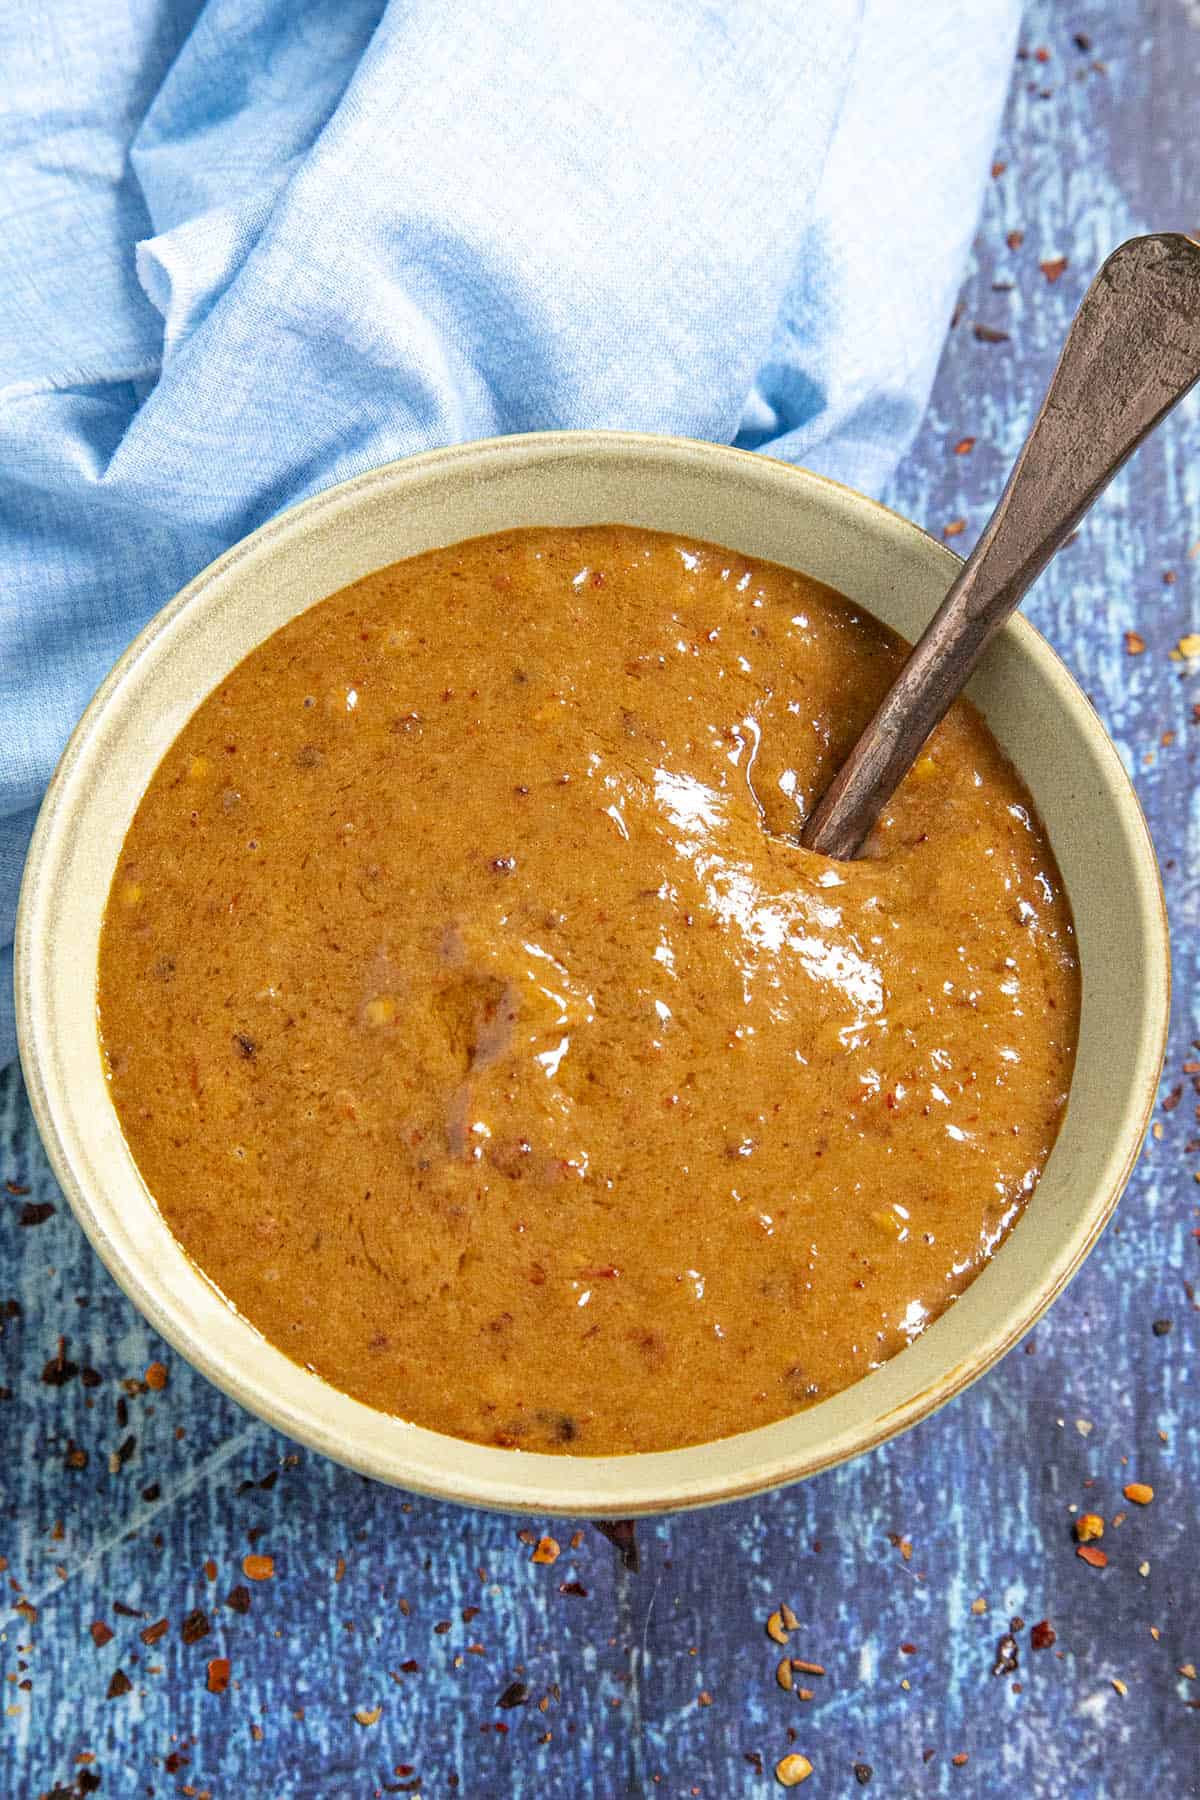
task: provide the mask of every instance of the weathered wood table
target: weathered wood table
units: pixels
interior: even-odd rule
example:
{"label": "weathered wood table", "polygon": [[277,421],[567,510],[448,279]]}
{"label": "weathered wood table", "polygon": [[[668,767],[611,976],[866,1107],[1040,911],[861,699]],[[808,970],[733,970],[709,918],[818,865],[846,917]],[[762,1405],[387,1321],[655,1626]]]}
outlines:
{"label": "weathered wood table", "polygon": [[[1084,1272],[1023,1349],[936,1418],[853,1466],[765,1500],[641,1527],[642,1572],[633,1575],[590,1527],[553,1527],[563,1552],[552,1565],[531,1562],[529,1542],[545,1525],[404,1500],[293,1446],[246,1416],[163,1348],[103,1273],[50,1180],[14,1070],[0,1080],[0,1178],[30,1192],[0,1195],[0,1553],[4,1558],[0,1794],[347,1800],[394,1792],[482,1797],[742,1796],[775,1792],[773,1765],[793,1747],[815,1765],[805,1795],[1034,1795],[1056,1800],[1200,1794],[1200,1309],[1200,1021],[1197,1017],[1200,700],[1200,589],[1200,408],[1193,397],[1112,488],[1027,607],[1092,695],[1137,780],[1166,870],[1176,958],[1176,1018],[1157,1127],[1118,1215]],[[1040,1],[1029,9],[982,228],[928,418],[891,497],[899,508],[964,549],[982,523],[1035,408],[1073,309],[1104,252],[1134,231],[1200,228],[1200,5],[1193,0]],[[790,1651],[824,1668],[782,1692],[764,1621],[781,1599],[799,1616]],[[1106,1568],[1079,1558],[1070,1527],[1081,1511],[1104,1517]],[[1154,1487],[1149,1506],[1122,1498],[1131,1481]],[[168,1385],[148,1391],[140,1378],[161,1359]]]}

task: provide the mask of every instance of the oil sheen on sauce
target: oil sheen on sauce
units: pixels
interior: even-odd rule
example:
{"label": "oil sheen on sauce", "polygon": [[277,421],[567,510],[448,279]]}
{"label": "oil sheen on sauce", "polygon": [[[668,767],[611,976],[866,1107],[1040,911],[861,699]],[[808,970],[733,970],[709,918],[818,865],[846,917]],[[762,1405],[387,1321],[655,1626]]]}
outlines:
{"label": "oil sheen on sauce", "polygon": [[658,1450],[712,1439],[778,1419],[846,1386],[907,1345],[970,1284],[1027,1204],[1064,1116],[1076,1042],[1079,984],[1071,917],[1054,859],[1026,792],[974,709],[958,703],[899,790],[859,861],[833,864],[789,842],[903,658],[901,640],[838,595],[790,571],[699,542],[609,525],[524,531],[460,544],[384,569],[310,609],[253,652],[199,708],[157,770],[125,841],[105,917],[99,968],[99,1024],[121,1126],[149,1190],[187,1253],[265,1337],[336,1386],[403,1419],[493,1445],[584,1454]]}

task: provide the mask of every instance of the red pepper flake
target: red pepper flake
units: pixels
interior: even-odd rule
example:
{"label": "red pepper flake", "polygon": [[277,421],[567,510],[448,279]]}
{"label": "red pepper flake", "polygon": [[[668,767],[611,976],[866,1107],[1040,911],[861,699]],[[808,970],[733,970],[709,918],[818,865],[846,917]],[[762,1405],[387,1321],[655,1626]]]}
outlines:
{"label": "red pepper flake", "polygon": [[553,1537],[545,1536],[538,1540],[530,1559],[533,1563],[546,1565],[553,1564],[558,1558],[561,1553],[561,1546]]}
{"label": "red pepper flake", "polygon": [[1025,233],[1021,230],[1017,229],[1009,232],[1006,238],[1006,242],[1010,250],[1015,252],[1020,249],[1024,241]]}
{"label": "red pepper flake", "polygon": [[139,1635],[143,1643],[149,1646],[159,1641],[167,1632],[169,1628],[169,1620],[164,1617],[159,1620],[143,1628]]}
{"label": "red pepper flake", "polygon": [[113,1609],[118,1615],[129,1618],[144,1618],[148,1615],[143,1611],[132,1607],[117,1599],[113,1604]]}
{"label": "red pepper flake", "polygon": [[210,1693],[221,1694],[226,1692],[230,1683],[231,1665],[229,1658],[219,1657],[208,1660],[207,1666],[207,1688]]}
{"label": "red pepper flake", "polygon": [[227,1607],[239,1614],[246,1614],[250,1610],[251,1598],[249,1590],[241,1583],[232,1588],[225,1602]]}
{"label": "red pepper flake", "polygon": [[57,1354],[45,1364],[40,1378],[44,1384],[56,1387],[61,1387],[78,1375],[78,1366],[66,1357],[67,1338],[59,1336]]}
{"label": "red pepper flake", "polygon": [[31,1227],[41,1225],[54,1215],[55,1209],[54,1205],[48,1202],[38,1203],[29,1202],[22,1208],[18,1218],[18,1224],[22,1227]]}
{"label": "red pepper flake", "polygon": [[509,1710],[526,1705],[530,1697],[530,1689],[525,1683],[515,1679],[505,1689],[496,1703],[499,1708]]}
{"label": "red pepper flake", "polygon": [[344,1556],[339,1555],[336,1561],[333,1579],[335,1583],[340,1583],[344,1578],[346,1571],[346,1562]]}
{"label": "red pepper flake", "polygon": [[14,1198],[22,1198],[28,1195],[31,1191],[29,1187],[24,1185],[19,1184],[11,1180],[6,1180],[4,1185],[7,1193]]}
{"label": "red pepper flake", "polygon": [[1108,1558],[1106,1552],[1092,1544],[1079,1544],[1076,1549],[1076,1555],[1090,1566],[1101,1569],[1107,1566]]}
{"label": "red pepper flake", "polygon": [[146,1369],[144,1379],[146,1386],[153,1391],[160,1391],[166,1388],[169,1379],[167,1369],[164,1364],[158,1361],[154,1361]]}
{"label": "red pepper flake", "polygon": [[978,342],[988,344],[998,344],[1010,341],[1010,334],[982,322],[976,322],[973,327],[973,335]]}
{"label": "red pepper flake", "polygon": [[93,1641],[97,1648],[103,1647],[113,1639],[114,1633],[107,1623],[101,1620],[97,1620],[92,1622],[89,1628]]}
{"label": "red pepper flake", "polygon": [[1141,655],[1146,649],[1146,643],[1143,637],[1138,632],[1130,630],[1124,634],[1124,642],[1126,651],[1130,656]]}
{"label": "red pepper flake", "polygon": [[1043,1620],[1034,1624],[1031,1630],[1030,1642],[1032,1650],[1041,1650],[1051,1648],[1056,1641],[1057,1633],[1048,1620]]}
{"label": "red pepper flake", "polygon": [[943,538],[952,538],[962,534],[966,526],[966,520],[962,518],[956,518],[943,526],[942,532]]}
{"label": "red pepper flake", "polygon": [[969,1753],[961,1752],[956,1754],[951,1757],[951,1764],[956,1767],[963,1767],[969,1760]]}
{"label": "red pepper flake", "polygon": [[36,1624],[38,1617],[38,1608],[31,1602],[23,1598],[15,1602],[15,1611],[30,1624]]}
{"label": "red pepper flake", "polygon": [[211,1627],[207,1614],[201,1609],[197,1608],[187,1614],[181,1623],[181,1638],[185,1645],[195,1644],[209,1634]]}
{"label": "red pepper flake", "polygon": [[1039,266],[1048,283],[1052,284],[1056,282],[1068,267],[1068,260],[1065,256],[1041,261]]}
{"label": "red pepper flake", "polygon": [[403,1673],[410,1674],[420,1673],[421,1667],[418,1660],[414,1658],[410,1658],[402,1662],[400,1666]]}
{"label": "red pepper flake", "polygon": [[272,1579],[275,1573],[273,1556],[266,1554],[248,1554],[242,1560],[242,1570],[247,1579],[259,1582]]}
{"label": "red pepper flake", "polygon": [[588,1598],[588,1589],[576,1579],[559,1584],[559,1591],[562,1595]]}
{"label": "red pepper flake", "polygon": [[132,1690],[133,1684],[123,1669],[117,1668],[111,1677],[106,1694],[106,1698],[111,1699],[124,1696]]}
{"label": "red pepper flake", "polygon": [[997,179],[1006,171],[1007,165],[1004,161],[996,160],[991,166],[991,175],[993,179]]}
{"label": "red pepper flake", "polygon": [[958,441],[954,447],[954,454],[958,456],[964,456],[970,453],[974,448],[977,441],[975,437],[967,436]]}

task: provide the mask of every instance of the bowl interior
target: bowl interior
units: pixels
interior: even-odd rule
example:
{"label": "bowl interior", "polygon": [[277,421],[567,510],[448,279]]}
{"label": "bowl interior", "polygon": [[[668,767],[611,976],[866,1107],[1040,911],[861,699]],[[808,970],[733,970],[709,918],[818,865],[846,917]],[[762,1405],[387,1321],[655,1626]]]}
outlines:
{"label": "bowl interior", "polygon": [[153,770],[201,698],[253,647],[298,611],[379,566],[441,544],[516,526],[620,521],[695,536],[795,567],[835,587],[911,639],[921,630],[951,581],[958,559],[913,526],[849,490],[756,456],[681,440],[582,432],[502,440],[427,455],[372,472],[284,514],[203,572],[148,628],[102,687],[67,749],[43,809],[27,869],[18,924],[17,1001],[22,1057],[37,1118],[59,1181],[106,1265],[160,1332],[224,1389],[284,1431],[369,1474],[426,1493],[510,1510],[622,1517],[727,1499],[805,1475],[864,1449],[918,1419],[983,1371],[1029,1326],[1081,1263],[1115,1203],[1140,1146],[1161,1065],[1168,997],[1166,929],[1156,865],[1141,813],[1115,751],[1070,675],[1027,622],[1010,622],[968,689],[1030,788],[1053,842],[1075,913],[1083,972],[1082,1034],[1066,1123],[1024,1219],[978,1281],[917,1343],[867,1379],[796,1417],[694,1449],[627,1457],[553,1458],[468,1444],[376,1413],[295,1366],[232,1310],[178,1248],[139,1178],[110,1105],[95,1032],[94,985],[101,915],[121,842]]}

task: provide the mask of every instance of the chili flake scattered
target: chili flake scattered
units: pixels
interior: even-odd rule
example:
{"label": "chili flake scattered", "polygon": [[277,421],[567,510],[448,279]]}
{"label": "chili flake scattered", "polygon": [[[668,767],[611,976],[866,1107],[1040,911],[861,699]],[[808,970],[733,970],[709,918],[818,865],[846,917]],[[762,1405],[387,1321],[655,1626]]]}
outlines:
{"label": "chili flake scattered", "polygon": [[1124,640],[1126,652],[1131,656],[1139,655],[1145,652],[1146,646],[1145,640],[1138,632],[1131,630],[1124,633]]}
{"label": "chili flake scattered", "polygon": [[963,438],[956,443],[954,447],[954,454],[958,456],[964,456],[970,453],[973,449],[977,441],[975,437],[969,436]]}
{"label": "chili flake scattered", "polygon": [[251,1603],[250,1591],[243,1585],[239,1584],[230,1590],[225,1603],[230,1609],[240,1614],[244,1614],[249,1611]]}
{"label": "chili flake scattered", "polygon": [[272,1579],[274,1575],[274,1557],[266,1554],[248,1554],[242,1560],[242,1569],[247,1579],[259,1582]]}
{"label": "chili flake scattered", "polygon": [[1154,1498],[1154,1488],[1148,1484],[1135,1482],[1126,1485],[1123,1490],[1125,1498],[1131,1502],[1140,1506],[1150,1505]]}
{"label": "chili flake scattered", "polygon": [[1076,1555],[1093,1567],[1102,1569],[1107,1566],[1108,1557],[1104,1551],[1090,1544],[1082,1544],[1077,1546]]}
{"label": "chili flake scattered", "polygon": [[1047,1649],[1053,1646],[1056,1641],[1056,1632],[1048,1620],[1043,1620],[1034,1624],[1031,1631],[1031,1648],[1035,1650]]}
{"label": "chili flake scattered", "polygon": [[946,523],[943,527],[942,534],[944,538],[950,538],[958,536],[965,530],[966,522],[965,518],[957,518]]}
{"label": "chili flake scattered", "polygon": [[143,1643],[150,1646],[159,1641],[167,1632],[169,1628],[169,1620],[165,1617],[143,1628],[139,1635]]}
{"label": "chili flake scattered", "polygon": [[181,1636],[184,1643],[189,1645],[199,1641],[210,1633],[211,1627],[206,1613],[201,1609],[197,1608],[187,1614],[181,1625]]}
{"label": "chili flake scattered", "polygon": [[378,1722],[382,1714],[382,1705],[378,1705],[369,1709],[357,1709],[354,1713],[354,1718],[361,1726],[366,1727],[372,1726]]}
{"label": "chili flake scattered", "polygon": [[111,1699],[123,1696],[131,1691],[133,1684],[122,1668],[118,1668],[112,1675],[106,1693],[106,1698]]}
{"label": "chili flake scattered", "polygon": [[535,1564],[549,1565],[554,1563],[561,1553],[561,1548],[557,1540],[549,1536],[544,1536],[538,1540],[530,1559]]}
{"label": "chili flake scattered", "polygon": [[1084,1544],[1103,1537],[1105,1527],[1103,1518],[1095,1513],[1084,1513],[1075,1521],[1074,1533],[1078,1543]]}
{"label": "chili flake scattered", "polygon": [[207,1690],[215,1694],[223,1694],[228,1689],[231,1672],[231,1666],[229,1658],[219,1657],[208,1660],[207,1666]]}
{"label": "chili flake scattered", "polygon": [[1048,283],[1053,284],[1059,279],[1068,266],[1068,260],[1065,256],[1041,261],[1039,266]]}
{"label": "chili flake scattered", "polygon": [[102,1647],[112,1640],[114,1634],[112,1630],[104,1621],[96,1620],[90,1626],[90,1633],[97,1648]]}
{"label": "chili flake scattered", "polygon": [[969,1755],[965,1752],[959,1752],[951,1757],[951,1762],[954,1767],[963,1767],[969,1760]]}
{"label": "chili flake scattered", "polygon": [[1112,1678],[1112,1685],[1115,1691],[1122,1697],[1126,1696],[1128,1692],[1128,1688],[1125,1682],[1118,1678]]}

